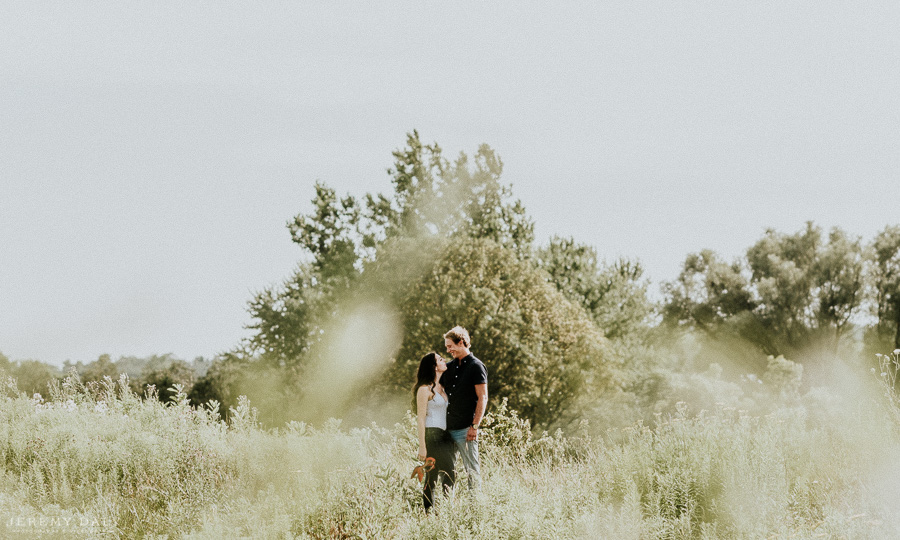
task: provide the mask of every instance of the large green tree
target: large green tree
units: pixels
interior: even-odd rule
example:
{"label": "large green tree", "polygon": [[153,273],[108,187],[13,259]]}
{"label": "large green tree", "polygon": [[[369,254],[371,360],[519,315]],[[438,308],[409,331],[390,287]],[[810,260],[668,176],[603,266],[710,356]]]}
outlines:
{"label": "large green tree", "polygon": [[[591,316],[620,325],[632,322],[603,310],[598,303],[589,315],[579,300],[570,300],[554,286],[533,259],[533,224],[519,201],[513,200],[510,186],[501,182],[503,163],[491,148],[483,144],[471,158],[463,153],[451,162],[437,144],[425,145],[415,131],[408,136],[406,147],[396,151],[390,173],[393,193],[340,198],[331,187],[317,183],[312,212],[297,216],[287,224],[293,241],[302,247],[307,258],[283,284],[259,292],[250,303],[253,335],[238,356],[255,359],[239,369],[276,369],[296,389],[297,401],[321,407],[324,400],[312,400],[333,382],[322,376],[348,356],[369,352],[347,350],[340,342],[343,322],[358,317],[360,306],[389,306],[384,313],[399,313],[399,349],[380,383],[394,392],[408,390],[417,360],[430,349],[442,349],[442,334],[457,323],[468,327],[477,341],[474,348],[491,370],[491,392],[495,398],[505,397],[527,417],[544,426],[560,420],[586,384],[601,389],[613,385],[617,375],[604,354],[604,338]],[[620,267],[608,278],[624,282],[637,279],[640,269]],[[360,383],[354,375],[336,368],[330,377],[347,379],[346,386]],[[606,294],[624,288],[617,283],[606,286]],[[217,393],[200,381],[205,394]],[[366,369],[377,370],[375,362]]]}
{"label": "large green tree", "polygon": [[[428,263],[407,273],[405,286],[395,289],[395,300],[402,318],[404,338],[396,360],[384,374],[387,386],[397,392],[409,392],[419,359],[425,352],[443,350],[443,333],[458,324],[466,327],[472,337],[472,350],[488,367],[492,400],[508,399],[511,406],[538,425],[548,426],[566,418],[585,389],[606,390],[618,383],[617,367],[610,364],[602,333],[581,306],[567,298],[545,279],[546,275],[527,260],[518,257],[515,252],[487,239],[476,239],[460,236],[430,246]],[[389,274],[386,280],[397,280],[394,270],[404,265],[387,254],[378,267]]]}
{"label": "large green tree", "polygon": [[814,345],[835,347],[851,331],[853,318],[861,309],[864,291],[863,249],[859,238],[854,238],[835,227],[824,240],[821,228],[809,222],[803,230],[793,234],[783,234],[771,229],[766,231],[762,239],[748,249],[743,260],[727,263],[709,250],[688,256],[678,279],[665,285],[666,301],[663,318],[669,323],[697,328],[714,337],[737,336],[754,344],[765,354],[794,356]]}
{"label": "large green tree", "polygon": [[385,242],[397,238],[412,239],[421,245],[453,236],[490,239],[524,257],[531,253],[533,239],[533,224],[519,201],[512,199],[511,188],[501,182],[502,162],[490,147],[482,145],[471,159],[462,153],[452,162],[444,157],[438,144],[425,145],[415,131],[407,136],[407,146],[394,152],[394,165],[389,171],[393,188],[391,196],[367,194],[362,200],[349,196],[340,198],[332,188],[320,183],[316,184],[312,213],[298,215],[287,224],[292,238],[310,258],[279,286],[266,289],[255,295],[249,307],[253,322],[248,326],[255,334],[245,345],[248,353],[257,356],[269,366],[286,368],[300,379],[308,357],[324,337],[326,324],[335,317],[342,300],[353,294],[365,264],[373,261]]}

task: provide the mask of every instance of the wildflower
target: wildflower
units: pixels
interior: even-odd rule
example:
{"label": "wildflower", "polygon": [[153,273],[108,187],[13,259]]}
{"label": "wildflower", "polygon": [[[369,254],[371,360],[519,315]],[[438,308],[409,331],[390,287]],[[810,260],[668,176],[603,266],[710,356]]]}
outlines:
{"label": "wildflower", "polygon": [[898,355],[900,355],[900,348],[893,350],[893,354]]}
{"label": "wildflower", "polygon": [[882,372],[881,375],[882,377],[886,377],[887,375],[887,373],[886,372]]}

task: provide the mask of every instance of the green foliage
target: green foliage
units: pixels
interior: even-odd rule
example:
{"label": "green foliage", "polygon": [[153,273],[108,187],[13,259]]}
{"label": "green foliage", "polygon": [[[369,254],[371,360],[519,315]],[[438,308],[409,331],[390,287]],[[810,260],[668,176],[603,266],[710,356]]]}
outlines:
{"label": "green foliage", "polygon": [[[511,200],[511,189],[501,183],[502,162],[490,147],[482,145],[471,159],[463,153],[453,162],[444,158],[440,146],[423,144],[415,132],[408,136],[406,147],[394,152],[394,165],[389,171],[394,189],[392,196],[367,195],[362,202],[352,197],[339,198],[332,188],[317,183],[312,213],[298,215],[288,224],[293,240],[311,256],[284,284],[259,292],[250,303],[253,336],[237,354],[258,364],[261,369],[281,370],[286,386],[292,386],[300,403],[316,383],[318,367],[333,362],[335,330],[359,304],[385,302],[401,313],[405,332],[398,360],[384,380],[389,388],[406,387],[418,358],[430,349],[442,349],[442,333],[458,323],[466,326],[480,342],[474,349],[489,365],[492,395],[509,396],[513,405],[534,422],[545,424],[559,419],[563,410],[586,385],[602,392],[614,375],[602,353],[602,336],[581,308],[559,294],[532,262],[533,225],[519,202]],[[630,292],[641,271],[638,267],[617,267],[613,275],[595,277],[609,298],[595,303],[596,315],[621,328],[636,322],[631,305],[606,310],[615,298],[641,296]],[[202,383],[208,388],[215,379],[208,376]],[[224,392],[210,388],[205,393]]]}
{"label": "green foliage", "polygon": [[873,299],[872,313],[877,317],[877,323],[870,328],[867,336],[867,344],[872,352],[896,348],[900,348],[900,225],[888,226],[876,236],[872,244],[869,265],[869,272],[871,276],[871,295]]}
{"label": "green foliage", "polygon": [[55,367],[45,363],[35,360],[24,360],[9,364],[9,369],[8,374],[15,379],[19,390],[24,391],[28,396],[38,393],[43,395],[47,395],[51,384],[57,380],[61,375],[60,371]]}
{"label": "green foliage", "polygon": [[174,401],[177,393],[174,389],[175,385],[184,388],[189,388],[193,385],[195,373],[188,364],[182,360],[176,360],[163,367],[154,367],[150,365],[146,367],[140,381],[141,389],[145,391],[151,386],[155,388],[155,396],[162,401]]}
{"label": "green foliage", "polygon": [[437,144],[423,145],[417,131],[407,136],[407,146],[394,152],[394,167],[389,170],[394,188],[394,198],[370,195],[366,197],[371,229],[377,231],[368,235],[373,245],[381,240],[396,237],[419,238],[444,238],[465,236],[490,239],[522,255],[530,251],[533,240],[533,225],[519,201],[511,201],[511,189],[499,181],[503,168],[502,161],[488,145],[482,144],[472,158],[462,153],[452,162],[444,157],[441,149]]}
{"label": "green foliage", "polygon": [[12,364],[7,356],[0,352],[0,369],[8,373],[11,370]]}
{"label": "green foliage", "polygon": [[113,379],[118,379],[119,369],[112,360],[109,354],[101,354],[97,360],[88,364],[83,370],[79,369],[80,378],[84,381],[102,381],[106,377]]}
{"label": "green foliage", "polygon": [[197,379],[188,392],[188,399],[195,407],[205,407],[212,403],[220,406],[225,417],[230,419],[233,411],[240,410],[240,400],[242,395],[248,397],[261,410],[256,413],[261,422],[268,426],[280,425],[297,418],[297,397],[296,383],[286,379],[284,370],[265,365],[234,355],[227,354],[218,358],[203,377]]}
{"label": "green foliage", "polygon": [[339,199],[333,189],[317,182],[315,186],[316,195],[313,200],[314,210],[310,216],[298,215],[288,225],[292,240],[314,256],[312,267],[316,275],[324,282],[351,279],[360,256],[357,252],[357,241],[353,236],[360,221],[360,209],[355,199],[349,196]]}
{"label": "green foliage", "polygon": [[123,529],[135,536],[161,531],[188,530],[199,518],[198,510],[215,500],[234,464],[222,459],[227,450],[222,437],[223,432],[204,411],[193,411],[180,399],[170,408],[139,399],[131,392],[126,377],[114,382],[108,377],[94,393],[88,392],[73,373],[55,392],[54,401],[7,400],[2,409],[2,460],[6,472],[19,478],[20,491],[29,503],[39,508],[47,506],[94,515],[88,522],[99,525],[71,532],[85,532],[94,537]]}
{"label": "green foliage", "polygon": [[463,153],[453,163],[444,158],[440,146],[423,144],[415,131],[407,137],[407,146],[394,152],[394,166],[389,170],[394,190],[392,196],[367,194],[363,203],[350,196],[339,198],[333,189],[318,182],[311,214],[298,214],[288,225],[292,238],[311,258],[280,286],[268,288],[255,295],[249,306],[254,334],[246,344],[247,352],[271,367],[290,368],[292,378],[300,379],[305,366],[315,362],[308,358],[325,337],[326,327],[336,316],[336,309],[344,298],[358,290],[358,283],[364,264],[373,262],[380,246],[399,239],[412,239],[421,244],[454,236],[491,239],[522,254],[530,253],[534,228],[519,201],[510,201],[511,189],[500,182],[502,162],[488,146],[482,144],[472,161]]}
{"label": "green foliage", "polygon": [[663,317],[671,325],[684,325],[699,329],[714,338],[733,336],[751,342],[767,355],[798,354],[813,345],[826,345],[833,350],[852,329],[851,321],[862,305],[864,288],[863,249],[859,239],[852,238],[838,228],[833,229],[825,242],[820,228],[809,222],[804,230],[794,234],[782,234],[770,229],[761,240],[747,250],[745,259],[730,264],[720,261],[714,252],[706,250],[688,257],[678,278],[665,286],[666,300]]}
{"label": "green foliage", "polygon": [[594,248],[576,243],[573,239],[562,239],[554,236],[548,245],[537,250],[536,259],[537,266],[549,274],[551,282],[570,300],[579,304],[589,313],[608,339],[618,339],[641,333],[645,330],[653,314],[653,306],[647,296],[647,282],[642,280],[643,268],[637,261],[619,260],[610,265],[600,265]]}
{"label": "green foliage", "polygon": [[255,321],[247,327],[255,332],[247,345],[251,353],[255,353],[267,365],[281,367],[302,365],[302,360],[320,335],[318,320],[333,302],[332,291],[324,284],[319,283],[310,265],[301,265],[291,278],[287,279],[280,288],[269,288],[255,295],[249,305],[249,312]]}
{"label": "green foliage", "polygon": [[[123,356],[116,360],[115,363],[118,372],[126,374],[132,382],[139,380],[143,373],[165,367],[177,359],[172,353],[158,355],[156,354],[145,357],[127,356]],[[77,365],[75,365],[81,375],[84,371]]]}
{"label": "green foliage", "polygon": [[792,235],[778,234],[771,230],[767,231],[765,237],[747,251],[747,257],[751,273],[751,282],[755,284],[760,300],[758,314],[763,325],[773,337],[767,349],[779,352],[794,350],[807,344],[815,337],[840,337],[848,330],[851,317],[861,306],[863,286],[862,276],[863,258],[859,239],[853,239],[839,229],[833,229],[826,244],[822,242],[820,228],[808,223],[805,231]]}
{"label": "green foliage", "polygon": [[751,295],[749,280],[745,275],[740,262],[728,263],[719,260],[719,256],[710,250],[704,250],[699,253],[688,255],[676,281],[665,284],[664,289],[667,296],[667,302],[663,310],[664,320],[670,324],[691,325],[708,333],[718,330],[725,322],[745,313],[751,312],[758,306]]}
{"label": "green foliage", "polygon": [[207,403],[214,401],[223,405],[226,409],[236,405],[238,396],[236,382],[241,375],[242,367],[247,363],[234,355],[226,355],[215,361],[205,375],[199,378],[191,388],[188,395],[193,406],[200,407],[205,407]]}
{"label": "green foliage", "polygon": [[[606,359],[603,336],[581,307],[572,303],[546,281],[544,275],[528,261],[517,258],[514,252],[490,240],[464,238],[437,245],[439,254],[419,279],[411,280],[397,295],[396,302],[404,321],[405,336],[396,361],[386,373],[386,381],[395,392],[407,391],[421,356],[428,350],[443,350],[443,333],[456,325],[465,326],[472,337],[472,350],[488,367],[491,399],[508,398],[511,406],[538,425],[547,425],[559,420],[583,389],[605,390],[615,383],[616,369]],[[398,266],[389,262],[383,267],[389,270]]]}

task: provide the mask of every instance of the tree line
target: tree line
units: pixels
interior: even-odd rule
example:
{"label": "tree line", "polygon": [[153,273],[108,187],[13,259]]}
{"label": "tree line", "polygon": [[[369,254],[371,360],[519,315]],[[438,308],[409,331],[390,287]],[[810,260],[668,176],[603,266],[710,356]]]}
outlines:
{"label": "tree line", "polygon": [[170,353],[145,357],[123,356],[114,361],[109,354],[102,354],[95,360],[87,363],[66,361],[61,368],[34,359],[13,361],[0,352],[0,373],[4,373],[16,379],[18,389],[29,396],[40,394],[45,399],[48,395],[49,385],[57,383],[73,370],[78,373],[81,382],[89,386],[97,387],[108,377],[117,381],[122,374],[127,375],[130,388],[139,395],[146,395],[149,387],[154,387],[153,396],[162,401],[170,401],[174,394],[171,389],[176,384],[188,389],[205,376],[214,359],[199,357],[190,362],[178,358]]}
{"label": "tree line", "polygon": [[[869,353],[900,348],[900,226],[888,226],[869,243],[838,228],[826,232],[812,222],[796,234],[769,230],[737,260],[727,261],[709,249],[688,255],[678,277],[662,285],[664,300],[652,303],[642,265],[634,260],[601,261],[595,249],[569,238],[552,238],[545,246],[535,243],[533,222],[502,178],[503,162],[491,147],[482,144],[471,157],[463,153],[450,160],[438,144],[425,144],[415,130],[392,156],[391,192],[342,197],[324,183],[315,184],[312,209],[286,222],[292,241],[301,248],[301,262],[282,283],[258,291],[248,303],[252,336],[189,378],[183,366],[170,362],[168,379],[159,378],[157,389],[177,379],[197,406],[213,400],[226,407],[236,405],[238,396],[246,394],[270,423],[345,415],[355,403],[339,400],[338,393],[365,397],[368,404],[408,393],[417,360],[429,350],[442,351],[442,332],[458,324],[470,329],[474,350],[489,365],[492,402],[503,400],[538,427],[561,426],[582,416],[604,398],[637,404],[665,387],[660,362],[680,336],[692,335],[700,347],[731,344],[716,351],[735,356],[740,370],[791,379],[797,368],[784,356],[802,363],[821,361],[821,350],[836,352],[861,343]],[[87,379],[114,371],[108,359],[76,368]]]}
{"label": "tree line", "polygon": [[783,233],[770,229],[737,260],[725,261],[713,251],[705,250],[688,256],[678,277],[664,286],[666,300],[662,308],[664,321],[670,325],[688,327],[715,338],[737,337],[766,354],[800,357],[821,349],[836,350],[861,330],[863,345],[872,353],[900,349],[900,226],[887,226],[868,244],[837,227],[827,233],[809,221],[803,230],[793,233]]}

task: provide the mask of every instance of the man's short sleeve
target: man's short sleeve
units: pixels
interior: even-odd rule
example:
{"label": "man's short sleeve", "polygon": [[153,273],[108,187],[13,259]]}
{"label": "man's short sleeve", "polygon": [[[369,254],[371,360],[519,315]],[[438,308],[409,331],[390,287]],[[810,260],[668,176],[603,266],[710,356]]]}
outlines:
{"label": "man's short sleeve", "polygon": [[474,367],[472,375],[472,385],[487,384],[487,372],[484,364],[479,362]]}

